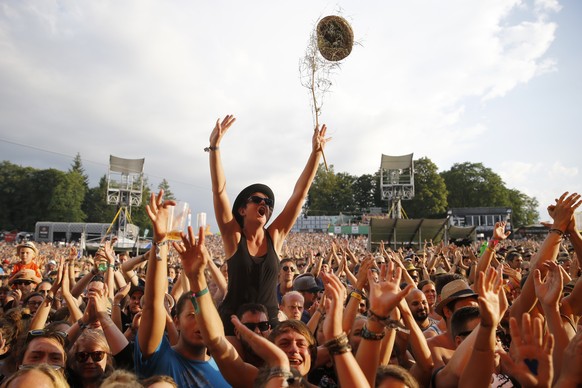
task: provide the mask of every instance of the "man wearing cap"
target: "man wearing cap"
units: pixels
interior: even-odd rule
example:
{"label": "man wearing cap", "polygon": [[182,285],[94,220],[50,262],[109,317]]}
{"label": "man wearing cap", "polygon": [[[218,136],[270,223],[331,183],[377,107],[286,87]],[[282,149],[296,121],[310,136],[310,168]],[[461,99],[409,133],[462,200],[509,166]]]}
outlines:
{"label": "man wearing cap", "polygon": [[314,276],[308,273],[298,276],[293,283],[293,287],[295,291],[301,293],[304,298],[304,308],[302,314],[301,319],[304,323],[308,323],[311,317],[309,310],[317,300],[318,294],[321,289],[317,283]]}
{"label": "man wearing cap", "polygon": [[42,275],[40,271],[38,266],[34,260],[38,256],[38,251],[36,247],[33,242],[28,241],[17,245],[16,250],[21,262],[15,264],[13,268],[11,279],[15,277],[18,272],[25,269],[29,269],[34,271],[37,278],[42,278]]}
{"label": "man wearing cap", "polygon": [[452,356],[456,347],[455,341],[451,334],[451,319],[454,312],[463,307],[472,306],[478,307],[477,300],[478,296],[463,279],[456,279],[443,286],[441,293],[441,300],[436,306],[435,310],[447,322],[447,331],[443,333],[431,338],[427,341],[432,354],[432,357],[436,368],[444,366]]}
{"label": "man wearing cap", "polygon": [[[284,241],[296,221],[315,175],[326,143],[329,139],[325,138],[326,126],[316,127],[313,132],[311,151],[308,161],[295,185],[292,195],[279,215],[266,227],[274,211],[275,198],[272,190],[264,184],[254,184],[245,188],[236,198],[231,209],[226,189],[226,180],[220,156],[220,145],[222,138],[235,121],[234,116],[228,114],[222,121],[218,119],[210,137],[210,145],[204,150],[209,152],[209,157],[214,207],[217,224],[220,230],[228,266],[229,281],[227,294],[220,308],[220,314],[227,336],[234,336],[234,327],[230,318],[236,311],[239,306],[245,303],[260,303],[267,307],[270,323],[277,324],[278,306],[276,288],[279,269],[279,254],[282,250]],[[263,139],[256,139],[260,144]]]}

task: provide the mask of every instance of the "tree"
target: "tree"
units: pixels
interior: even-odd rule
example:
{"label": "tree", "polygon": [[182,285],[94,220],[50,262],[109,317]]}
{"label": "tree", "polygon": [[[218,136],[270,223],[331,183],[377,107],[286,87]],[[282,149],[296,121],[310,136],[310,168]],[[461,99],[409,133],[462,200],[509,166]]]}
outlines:
{"label": "tree", "polygon": [[353,195],[355,207],[359,210],[363,212],[368,211],[370,207],[376,206],[374,197],[377,183],[374,176],[370,174],[365,174],[355,178],[352,187]]}
{"label": "tree", "polygon": [[509,190],[510,205],[512,209],[511,221],[514,229],[522,226],[529,225],[536,223],[539,218],[539,214],[537,210],[539,204],[536,198],[532,198],[521,192],[514,189]]}
{"label": "tree", "polygon": [[85,199],[83,208],[87,215],[87,222],[98,223],[111,223],[116,214],[116,210],[115,206],[109,205],[107,203],[107,179],[106,175],[103,175],[100,180],[98,186],[89,189]]}
{"label": "tree", "polygon": [[320,164],[312,185],[309,191],[307,203],[305,207],[308,215],[336,215],[341,212],[348,213],[354,211],[354,198],[352,192],[352,188],[355,178],[347,173],[342,173],[336,174],[332,164],[327,171],[322,164]]}
{"label": "tree", "polygon": [[54,189],[53,194],[49,203],[48,214],[52,221],[79,222],[84,222],[86,218],[85,213],[81,210],[85,195],[85,189],[82,175],[76,171],[70,171],[60,178]]}
{"label": "tree", "polygon": [[163,189],[164,193],[164,199],[167,200],[176,200],[176,199],[172,191],[168,182],[164,177],[163,179],[158,186],[158,192]]}
{"label": "tree", "polygon": [[454,164],[450,170],[442,172],[440,175],[444,179],[448,193],[447,199],[449,207],[457,208],[460,207],[490,207],[509,206],[510,204],[508,192],[503,181],[499,175],[495,173],[489,168],[484,167],[482,163],[474,163],[467,162],[459,164]]}
{"label": "tree", "polygon": [[415,172],[414,177],[415,195],[413,199],[409,201],[403,201],[403,205],[409,217],[412,218],[438,217],[447,211],[447,189],[444,179],[438,173],[438,167],[429,159],[424,157],[414,161],[414,168]]}
{"label": "tree", "polygon": [[80,174],[82,176],[83,180],[83,184],[87,191],[89,188],[89,178],[86,173],[82,164],[82,161],[80,153],[78,152],[75,157],[71,166],[69,170],[69,172],[76,172]]}

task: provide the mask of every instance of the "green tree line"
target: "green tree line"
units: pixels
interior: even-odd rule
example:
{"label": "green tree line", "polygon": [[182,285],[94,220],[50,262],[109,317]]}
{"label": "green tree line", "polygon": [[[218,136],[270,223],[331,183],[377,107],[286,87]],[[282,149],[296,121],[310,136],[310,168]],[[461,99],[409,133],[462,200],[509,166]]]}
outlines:
{"label": "green tree line", "polygon": [[[80,154],[76,154],[69,170],[65,172],[54,169],[38,169],[16,165],[7,161],[0,162],[0,229],[5,230],[19,230],[34,231],[36,221],[71,222],[110,223],[114,220],[117,210],[116,206],[107,204],[107,175],[102,176],[97,187],[89,187],[89,180],[84,170]],[[145,206],[132,207],[131,221],[142,230],[149,226],[149,219],[145,210]],[[174,196],[167,181],[164,178],[158,187],[164,189],[166,193],[165,197],[173,200]],[[147,177],[144,181],[143,196],[144,200],[148,199],[151,191]]]}
{"label": "green tree line", "polygon": [[[512,207],[512,225],[518,226],[536,223],[539,217],[537,210],[538,201],[515,189],[508,188],[499,175],[481,163],[472,163],[468,162],[455,164],[448,170],[439,172],[437,166],[428,158],[424,157],[414,161],[414,179],[415,195],[412,200],[402,200],[402,205],[409,218],[444,218],[448,209],[462,207]],[[340,213],[357,215],[369,212],[370,207],[379,207],[387,211],[388,202],[381,199],[380,172],[356,176],[343,172],[335,173],[333,165],[327,170],[320,164],[303,211],[308,215],[336,215]]]}
{"label": "green tree line", "polygon": [[[4,230],[24,230],[33,231],[36,221],[88,222],[105,223],[113,222],[117,208],[106,203],[107,187],[107,176],[102,176],[97,187],[89,187],[89,180],[82,165],[81,157],[78,153],[67,172],[54,169],[39,169],[19,166],[6,161],[0,163],[0,227]],[[438,172],[438,167],[429,159],[425,157],[414,161],[415,173],[415,198],[401,202],[408,218],[443,218],[449,208],[464,207],[512,207],[512,225],[519,226],[537,222],[539,215],[537,211],[538,201],[515,189],[507,188],[500,176],[480,163],[458,163],[446,171]],[[321,164],[307,198],[304,210],[307,215],[336,215],[340,213],[358,215],[369,212],[371,207],[387,208],[387,202],[381,199],[379,172],[357,176],[342,172],[335,173],[333,165],[327,171]],[[149,221],[144,206],[132,208],[131,221],[142,229],[148,227]],[[163,179],[157,188],[166,191],[166,198],[175,198],[167,181]],[[147,199],[152,191],[146,178],[144,182],[143,198]]]}

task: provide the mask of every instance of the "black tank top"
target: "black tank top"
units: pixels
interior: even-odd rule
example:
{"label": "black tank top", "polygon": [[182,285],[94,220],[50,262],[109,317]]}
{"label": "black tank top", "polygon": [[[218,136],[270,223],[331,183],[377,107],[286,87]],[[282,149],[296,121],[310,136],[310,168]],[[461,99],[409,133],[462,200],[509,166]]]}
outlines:
{"label": "black tank top", "polygon": [[218,309],[224,326],[226,335],[234,335],[234,328],[230,320],[230,316],[236,313],[239,306],[246,303],[260,303],[267,307],[269,320],[273,326],[277,324],[278,307],[276,290],[279,268],[279,258],[276,252],[271,238],[267,230],[265,230],[267,241],[267,251],[264,256],[256,257],[251,256],[248,250],[246,237],[242,234],[237,250],[227,262],[228,266],[228,291],[226,297]]}

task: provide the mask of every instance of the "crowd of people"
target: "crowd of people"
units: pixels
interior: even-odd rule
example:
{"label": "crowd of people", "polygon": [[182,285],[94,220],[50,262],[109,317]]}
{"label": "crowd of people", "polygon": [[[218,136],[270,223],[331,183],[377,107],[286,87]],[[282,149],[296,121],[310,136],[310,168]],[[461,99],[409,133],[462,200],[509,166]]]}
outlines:
{"label": "crowd of people", "polygon": [[221,140],[236,119],[230,115],[218,121],[210,137],[209,155],[215,212],[221,236],[207,236],[190,228],[177,240],[168,239],[168,212],[175,202],[163,199],[163,191],[151,197],[146,207],[154,230],[152,249],[134,257],[125,252],[115,252],[115,241],[105,241],[95,254],[80,253],[74,244],[60,246],[30,242],[0,245],[2,284],[0,291],[0,387],[20,387],[27,383],[58,387],[371,387],[576,387],[582,385],[582,294],[581,271],[582,239],[573,214],[582,202],[580,195],[565,193],[547,208],[552,221],[543,241],[514,240],[503,221],[496,224],[491,238],[466,246],[428,241],[414,247],[369,244],[366,237],[346,237],[315,233],[290,233],[315,174],[326,141],[325,126],[314,130],[311,153],[291,196],[277,217],[271,221],[276,198],[269,187],[256,183],[241,191],[231,207],[225,189],[226,181],[219,153]]}

